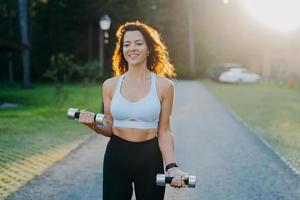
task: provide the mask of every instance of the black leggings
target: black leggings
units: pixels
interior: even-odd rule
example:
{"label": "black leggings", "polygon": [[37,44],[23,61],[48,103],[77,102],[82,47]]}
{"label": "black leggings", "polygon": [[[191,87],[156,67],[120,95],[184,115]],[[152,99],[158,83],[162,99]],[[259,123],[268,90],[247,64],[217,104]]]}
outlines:
{"label": "black leggings", "polygon": [[134,183],[135,194],[137,200],[164,200],[165,187],[160,186],[156,186],[156,174],[160,173],[164,173],[162,156],[159,148],[157,136],[156,138],[141,142],[133,142],[127,141],[115,135],[112,135],[108,143],[104,157],[103,176],[103,200],[131,200],[133,190],[132,183]]}

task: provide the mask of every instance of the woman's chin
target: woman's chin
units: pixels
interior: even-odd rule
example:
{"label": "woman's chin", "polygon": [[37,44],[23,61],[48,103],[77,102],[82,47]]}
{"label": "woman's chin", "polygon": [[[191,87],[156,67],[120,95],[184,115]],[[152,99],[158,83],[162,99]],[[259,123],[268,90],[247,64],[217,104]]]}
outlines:
{"label": "woman's chin", "polygon": [[129,65],[132,66],[139,66],[143,64],[145,62],[133,61],[132,62],[128,62]]}

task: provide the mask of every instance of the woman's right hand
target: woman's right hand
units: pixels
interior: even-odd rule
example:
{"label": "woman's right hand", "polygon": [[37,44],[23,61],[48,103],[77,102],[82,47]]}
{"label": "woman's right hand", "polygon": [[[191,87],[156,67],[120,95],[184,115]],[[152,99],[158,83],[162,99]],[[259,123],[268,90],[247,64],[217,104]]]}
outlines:
{"label": "woman's right hand", "polygon": [[83,124],[90,126],[93,125],[91,126],[95,125],[94,119],[95,115],[95,113],[84,110],[80,110],[80,113],[78,121]]}
{"label": "woman's right hand", "polygon": [[187,173],[182,171],[177,167],[173,167],[173,168],[168,169],[167,173],[171,176],[173,176],[174,177],[170,185],[171,187],[180,188],[186,188],[186,185],[184,180],[189,178]]}

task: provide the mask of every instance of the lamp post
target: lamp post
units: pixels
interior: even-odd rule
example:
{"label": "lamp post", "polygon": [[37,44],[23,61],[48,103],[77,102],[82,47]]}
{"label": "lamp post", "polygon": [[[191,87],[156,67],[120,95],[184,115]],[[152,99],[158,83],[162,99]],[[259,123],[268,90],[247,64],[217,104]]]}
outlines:
{"label": "lamp post", "polygon": [[108,43],[108,39],[109,35],[108,36],[108,31],[110,27],[111,21],[110,17],[106,14],[99,19],[100,32],[99,37],[99,62],[100,72],[100,76],[103,77],[104,73],[104,43],[106,44]]}

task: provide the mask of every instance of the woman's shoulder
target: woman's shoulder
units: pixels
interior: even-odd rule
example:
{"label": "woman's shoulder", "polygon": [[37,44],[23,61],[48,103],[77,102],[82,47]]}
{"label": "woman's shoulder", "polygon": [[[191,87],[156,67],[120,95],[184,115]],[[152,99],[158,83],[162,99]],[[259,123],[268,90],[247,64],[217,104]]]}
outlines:
{"label": "woman's shoulder", "polygon": [[117,83],[120,76],[116,76],[109,78],[104,81],[103,83],[103,87],[110,87],[110,88],[115,86]]}
{"label": "woman's shoulder", "polygon": [[157,75],[157,85],[160,90],[164,91],[169,90],[173,90],[174,88],[174,82],[171,80],[163,76],[161,76]]}
{"label": "woman's shoulder", "polygon": [[112,93],[115,89],[118,81],[120,77],[121,76],[115,76],[110,78],[109,78],[104,81],[102,87],[103,87],[103,91],[104,90],[110,91],[109,92],[111,95]]}

